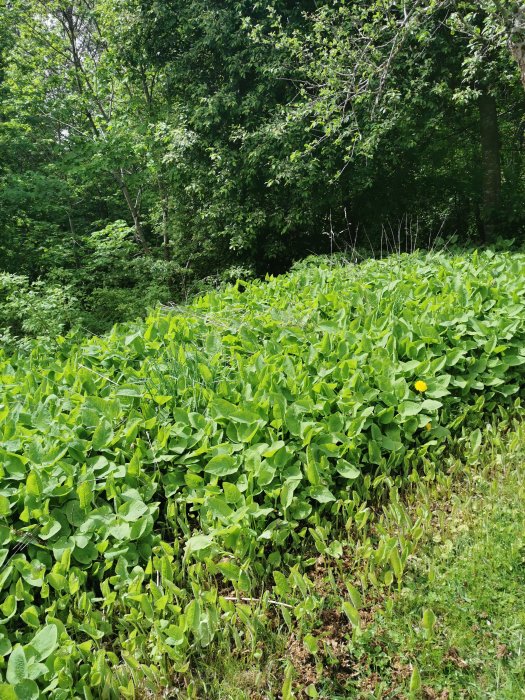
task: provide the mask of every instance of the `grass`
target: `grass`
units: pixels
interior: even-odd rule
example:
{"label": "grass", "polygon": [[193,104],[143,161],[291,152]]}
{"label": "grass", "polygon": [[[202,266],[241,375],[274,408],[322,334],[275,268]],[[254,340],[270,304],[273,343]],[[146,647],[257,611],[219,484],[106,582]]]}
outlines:
{"label": "grass", "polygon": [[[521,426],[516,433],[507,437],[507,446],[492,457],[481,471],[471,473],[459,493],[438,503],[434,513],[432,537],[413,560],[401,592],[391,602],[391,612],[382,611],[375,618],[374,642],[390,660],[397,659],[401,665],[415,662],[420,670],[423,698],[460,698],[510,700],[525,697],[525,507],[524,430]],[[367,697],[402,698],[407,682],[396,682],[389,672]],[[432,631],[422,625],[424,610],[432,610],[436,618]]]}
{"label": "grass", "polygon": [[484,699],[513,700],[525,697],[525,425],[520,424],[504,435],[488,432],[481,452],[470,456],[468,465],[452,460],[446,473],[430,483],[418,482],[396,507],[389,505],[375,515],[366,533],[361,534],[361,544],[374,540],[374,533],[399,535],[402,528],[406,534],[419,526],[417,545],[408,560],[400,586],[394,585],[378,597],[378,590],[371,586],[363,596],[360,628],[352,630],[339,613],[343,601],[349,599],[344,583],[363,576],[363,560],[345,565],[317,561],[317,586],[323,600],[317,620],[299,634],[283,626],[270,625],[259,639],[256,651],[243,657],[230,655],[222,649],[207,669],[197,669],[187,695],[225,700],[260,700],[282,697],[283,673],[287,663],[293,666],[293,683],[289,697],[340,700],[348,698],[381,699],[421,698],[428,700]]}

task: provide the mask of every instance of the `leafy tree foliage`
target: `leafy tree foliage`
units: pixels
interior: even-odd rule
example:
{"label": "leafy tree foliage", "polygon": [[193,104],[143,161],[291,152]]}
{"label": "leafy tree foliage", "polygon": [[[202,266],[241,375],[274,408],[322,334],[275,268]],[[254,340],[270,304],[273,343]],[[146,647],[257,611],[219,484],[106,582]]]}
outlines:
{"label": "leafy tree foliage", "polygon": [[281,270],[305,254],[357,247],[372,252],[432,245],[436,237],[492,241],[501,236],[520,239],[524,226],[523,138],[525,105],[523,87],[524,4],[505,0],[320,1],[176,0],[3,0],[0,6],[0,156],[0,267],[7,273],[26,276],[28,286],[42,278],[50,289],[62,286],[77,304],[76,323],[99,332],[115,321],[141,314],[146,304],[182,300],[202,285]]}

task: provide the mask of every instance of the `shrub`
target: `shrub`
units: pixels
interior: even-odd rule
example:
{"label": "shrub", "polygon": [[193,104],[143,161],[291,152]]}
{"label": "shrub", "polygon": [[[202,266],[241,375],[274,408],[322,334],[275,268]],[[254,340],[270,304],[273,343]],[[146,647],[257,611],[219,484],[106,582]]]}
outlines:
{"label": "shrub", "polygon": [[39,280],[32,283],[24,276],[0,272],[0,338],[4,347],[27,345],[27,338],[53,339],[73,327],[78,316],[76,298],[72,295],[70,287],[44,282]]}

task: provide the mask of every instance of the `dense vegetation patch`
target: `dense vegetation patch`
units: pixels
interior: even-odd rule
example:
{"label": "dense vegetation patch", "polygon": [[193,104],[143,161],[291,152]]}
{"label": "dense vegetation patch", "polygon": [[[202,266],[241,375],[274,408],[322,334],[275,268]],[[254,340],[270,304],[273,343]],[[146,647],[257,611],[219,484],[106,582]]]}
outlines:
{"label": "dense vegetation patch", "polygon": [[[85,697],[86,685],[95,697],[133,697],[137,685],[155,686],[182,678],[201,649],[219,640],[240,647],[256,636],[261,610],[236,600],[267,602],[273,584],[274,613],[295,624],[315,611],[308,593],[311,583],[304,571],[317,552],[336,559],[342,555],[346,536],[367,522],[370,499],[439,468],[444,450],[465,440],[476,450],[487,417],[505,416],[519,406],[525,350],[525,256],[487,253],[471,256],[411,255],[357,265],[303,264],[289,276],[240,285],[202,297],[184,309],[160,310],[142,323],[115,327],[111,334],[76,346],[65,337],[54,356],[38,344],[30,354],[1,358],[0,451],[2,474],[0,539],[2,547],[0,643],[4,677],[18,697]],[[371,583],[388,586],[401,576],[409,551],[390,538],[381,544],[366,574]],[[355,589],[343,611],[357,625],[359,595]],[[290,697],[290,676],[286,676],[283,697]]]}
{"label": "dense vegetation patch", "polygon": [[[433,245],[436,238],[494,246],[500,237],[525,241],[525,157],[523,119],[525,111],[525,5],[515,0],[264,0],[163,0],[11,0],[0,5],[0,272],[15,276],[0,278],[0,326],[6,325],[12,336],[47,334],[25,304],[29,297],[59,326],[81,326],[99,334],[143,314],[149,304],[187,301],[188,296],[221,282],[285,271],[308,251],[408,252]],[[8,289],[21,289],[21,305]]]}

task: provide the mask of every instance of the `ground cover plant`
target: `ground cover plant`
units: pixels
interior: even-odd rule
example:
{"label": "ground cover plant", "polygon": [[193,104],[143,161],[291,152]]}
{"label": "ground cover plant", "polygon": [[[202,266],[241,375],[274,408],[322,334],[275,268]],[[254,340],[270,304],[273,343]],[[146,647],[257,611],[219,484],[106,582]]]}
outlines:
{"label": "ground cover plant", "polygon": [[[362,540],[375,506],[386,496],[395,507],[397,489],[438,473],[451,451],[478,450],[487,420],[504,422],[519,409],[525,351],[525,255],[486,252],[472,255],[414,254],[356,264],[305,263],[287,276],[242,284],[199,298],[186,308],[156,311],[145,322],[116,326],[108,336],[77,343],[64,337],[52,353],[38,343],[31,353],[0,357],[0,456],[2,483],[0,495],[2,698],[132,697],[167,687],[196,696],[191,671],[222,648],[262,657],[262,636],[275,625],[289,628],[315,652],[317,643],[308,629],[322,613],[325,597],[316,587],[312,572],[320,556],[337,567],[352,557],[365,561],[359,580],[347,579],[348,594],[337,619],[346,621],[349,641],[361,635],[361,597],[367,586],[379,591],[398,585],[422,530],[417,522],[393,535]],[[282,698],[292,698],[294,669],[291,663],[276,673]]]}
{"label": "ground cover plant", "polygon": [[[242,700],[279,697],[276,674],[285,655],[293,663],[296,696],[340,700],[357,697],[363,700],[451,700],[455,698],[509,700],[523,697],[525,685],[523,658],[523,637],[525,625],[525,602],[522,595],[523,577],[525,476],[523,466],[525,428],[522,416],[497,428],[486,426],[481,449],[471,444],[460,457],[448,456],[431,482],[421,479],[399,494],[392,492],[387,502],[373,512],[366,528],[359,533],[360,547],[353,550],[342,566],[331,566],[329,561],[318,556],[313,574],[316,593],[324,599],[321,607],[299,634],[294,628],[280,630],[264,638],[265,652],[264,658],[238,656],[225,650],[218,660],[200,669],[200,685],[206,697]],[[367,568],[365,550],[380,539],[399,538],[400,534],[413,545],[400,586],[380,591],[370,585],[359,596],[361,622],[358,635],[351,632],[343,610],[346,601],[357,598],[348,581],[360,581]]]}

